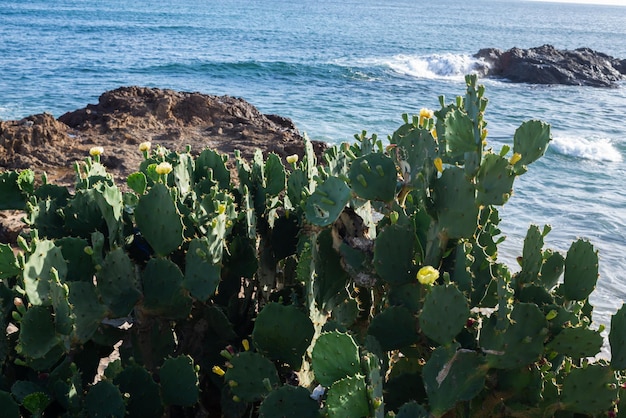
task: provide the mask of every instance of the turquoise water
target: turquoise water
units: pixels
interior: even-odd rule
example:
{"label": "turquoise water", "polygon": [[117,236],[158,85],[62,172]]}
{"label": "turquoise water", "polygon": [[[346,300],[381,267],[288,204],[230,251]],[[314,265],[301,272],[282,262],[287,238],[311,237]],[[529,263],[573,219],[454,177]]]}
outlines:
{"label": "turquoise water", "polygon": [[[124,0],[97,2],[67,0],[0,1],[0,119],[14,119],[46,111],[56,116],[95,102],[102,92],[124,85],[138,85],[243,97],[265,112],[288,116],[312,138],[334,143],[348,141],[360,130],[387,136],[401,123],[400,113],[418,112],[421,107],[436,107],[441,93],[449,99],[464,92],[463,75],[473,69],[472,54],[485,47],[532,47],[549,43],[561,49],[587,47],[626,59],[626,7],[580,5],[515,1],[475,0],[470,4],[453,0],[414,2],[403,0],[380,2],[371,0],[349,1],[189,0],[128,2]],[[562,252],[579,236],[587,237],[601,250],[601,280],[593,298],[599,322],[605,322],[626,298],[626,194],[623,189],[626,172],[626,83],[615,89],[596,89],[581,87],[517,85],[483,79],[490,102],[487,113],[491,143],[497,149],[512,138],[515,128],[524,120],[538,117],[552,124],[554,140],[545,158],[531,166],[530,172],[516,182],[516,193],[503,211],[503,231],[509,236],[502,248],[502,256],[510,261],[521,252],[522,240],[530,222],[554,226],[546,242]]]}

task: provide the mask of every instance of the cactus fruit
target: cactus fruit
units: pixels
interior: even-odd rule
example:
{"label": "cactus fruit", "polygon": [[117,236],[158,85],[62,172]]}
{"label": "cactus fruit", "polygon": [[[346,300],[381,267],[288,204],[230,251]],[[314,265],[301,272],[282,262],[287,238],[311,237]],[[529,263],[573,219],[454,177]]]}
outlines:
{"label": "cactus fruit", "polygon": [[190,406],[195,404],[198,400],[199,395],[198,378],[192,357],[186,356],[180,356],[166,359],[160,368],[159,374],[161,389],[161,396],[164,404],[169,405]]}
{"label": "cactus fruit", "polygon": [[591,364],[586,367],[572,369],[569,374],[564,377],[562,388],[562,408],[568,411],[584,414],[599,414],[610,409],[616,399],[618,391],[617,380],[614,372],[612,368],[598,364]]}
{"label": "cactus fruit", "polygon": [[338,418],[349,417],[360,418],[369,416],[369,410],[365,380],[363,375],[358,374],[345,377],[333,383],[328,392],[326,400],[326,407],[329,418]]}
{"label": "cactus fruit", "polygon": [[277,360],[288,364],[297,371],[301,367],[303,356],[311,342],[315,331],[313,324],[306,313],[292,305],[287,306],[277,303],[268,303],[259,313],[256,319],[252,336],[255,345],[260,353],[265,355],[272,360]]}
{"label": "cactus fruit", "polygon": [[91,387],[85,398],[85,406],[89,417],[103,417],[124,418],[126,411],[123,397],[118,388],[110,382],[106,381],[101,381]]}
{"label": "cactus fruit", "polygon": [[224,377],[225,381],[234,395],[244,402],[253,402],[262,399],[280,384],[276,368],[272,362],[260,354],[249,351],[244,351],[233,357],[230,361],[232,367],[229,367]]}
{"label": "cactus fruit", "polygon": [[158,258],[153,258],[148,263],[142,274],[143,292],[143,310],[151,315],[162,316],[173,319],[182,319],[187,317],[191,309],[192,302],[191,298],[187,296],[182,286],[184,277],[178,266],[168,259]]}
{"label": "cactus fruit", "polygon": [[424,381],[431,413],[435,416],[440,416],[452,408],[457,402],[470,400],[481,392],[485,383],[485,378],[489,367],[486,363],[484,357],[472,350],[460,349],[459,343],[438,347],[424,366],[423,373]]}
{"label": "cactus fruit", "polygon": [[611,365],[616,370],[626,369],[626,304],[622,304],[621,308],[612,316],[611,320],[609,338],[611,353]]}
{"label": "cactus fruit", "polygon": [[259,408],[259,418],[288,418],[292,417],[305,418],[316,418],[320,417],[319,406],[316,401],[311,398],[309,391],[302,387],[298,387],[286,385],[273,391],[264,399]]}
{"label": "cactus fruit", "polygon": [[166,255],[178,248],[183,240],[183,226],[181,218],[166,186],[160,183],[154,185],[147,194],[141,196],[135,210],[135,219],[138,227],[142,235],[158,255]]}
{"label": "cactus fruit", "polygon": [[414,258],[415,234],[412,228],[407,225],[392,224],[385,227],[378,235],[374,245],[374,257],[373,261],[374,267],[379,276],[388,283],[394,285],[398,285],[408,283],[414,281],[415,273]]}
{"label": "cactus fruit", "polygon": [[328,177],[322,184],[318,185],[314,192],[308,198],[306,202],[305,212],[306,218],[312,224],[323,227],[332,224],[340,215],[350,198],[350,188],[346,185],[344,181],[336,177]]}
{"label": "cactus fruit", "polygon": [[397,173],[395,165],[392,159],[381,153],[371,153],[352,161],[350,168],[349,175],[352,190],[361,198],[369,200],[377,200],[387,202],[391,201],[395,196],[395,188],[397,181]]}
{"label": "cactus fruit", "polygon": [[437,179],[434,184],[434,208],[437,213],[438,221],[443,232],[450,238],[467,238],[472,237],[477,227],[478,217],[478,207],[475,202],[475,191],[474,186],[469,178],[465,176],[465,171],[459,167],[450,167],[443,172],[440,178]]}
{"label": "cactus fruit", "polygon": [[142,294],[138,291],[138,285],[134,265],[129,257],[120,247],[107,254],[100,269],[97,274],[97,287],[104,303],[109,309],[114,317],[127,317]]}
{"label": "cactus fruit", "polygon": [[360,366],[359,349],[352,337],[347,334],[334,331],[321,334],[316,341],[312,351],[312,366],[317,380],[323,387],[329,387],[335,382],[347,376],[353,376],[360,372]]}
{"label": "cactus fruit", "polygon": [[420,327],[427,336],[443,346],[452,342],[456,335],[462,330],[466,323],[470,313],[467,300],[461,291],[454,285],[442,285],[440,286],[434,286],[426,296],[424,303],[423,309],[419,318]]}
{"label": "cactus fruit", "polygon": [[569,300],[585,300],[594,289],[598,278],[598,254],[594,249],[592,244],[585,240],[580,239],[570,245],[565,262],[564,282],[559,288],[560,293]]}
{"label": "cactus fruit", "polygon": [[393,306],[384,310],[373,318],[367,332],[376,338],[384,351],[404,348],[418,341],[419,337],[416,330],[417,326],[417,322],[415,318],[408,309],[402,306]]}

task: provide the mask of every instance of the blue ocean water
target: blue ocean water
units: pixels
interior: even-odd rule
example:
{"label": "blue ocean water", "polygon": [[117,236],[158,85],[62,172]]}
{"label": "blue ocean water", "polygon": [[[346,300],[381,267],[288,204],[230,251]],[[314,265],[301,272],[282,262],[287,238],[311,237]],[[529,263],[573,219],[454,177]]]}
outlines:
{"label": "blue ocean water", "polygon": [[[354,134],[366,130],[384,137],[400,125],[402,113],[413,113],[424,107],[437,108],[439,95],[445,95],[448,101],[464,92],[463,75],[471,71],[475,62],[470,56],[483,47],[532,47],[549,43],[560,49],[587,47],[626,59],[626,7],[533,2],[518,0],[433,1],[317,0],[164,0],[87,2],[80,0],[46,0],[14,1],[0,0],[0,119],[15,119],[46,111],[58,116],[96,101],[100,93],[128,84],[243,97],[263,111],[289,117],[312,138],[334,143],[352,140]],[[537,117],[552,124],[554,140],[545,157],[530,167],[530,171],[516,182],[515,194],[502,211],[502,229],[508,237],[502,248],[502,258],[511,261],[521,253],[523,238],[530,223],[553,225],[553,230],[546,240],[549,247],[565,251],[576,237],[588,237],[601,252],[601,279],[593,297],[597,321],[604,324],[626,298],[626,193],[623,188],[626,175],[626,82],[614,90],[583,87],[519,85],[493,80],[481,80],[487,87],[490,142],[496,150],[512,139],[516,127],[523,121]]]}

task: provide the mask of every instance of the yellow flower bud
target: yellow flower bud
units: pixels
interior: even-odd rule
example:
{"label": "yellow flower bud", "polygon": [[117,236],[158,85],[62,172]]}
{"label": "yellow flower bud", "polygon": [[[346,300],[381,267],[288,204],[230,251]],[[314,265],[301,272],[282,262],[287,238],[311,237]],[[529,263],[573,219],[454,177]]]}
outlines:
{"label": "yellow flower bud", "polygon": [[439,271],[431,266],[424,266],[418,271],[417,275],[417,279],[421,284],[426,285],[432,285],[439,277]]}
{"label": "yellow flower bud", "polygon": [[515,165],[522,157],[520,153],[514,153],[512,157],[511,157],[509,162],[510,162],[511,165]]}
{"label": "yellow flower bud", "polygon": [[434,164],[438,172],[441,173],[443,172],[443,166],[442,159],[438,157],[434,159]]}
{"label": "yellow flower bud", "polygon": [[292,165],[298,162],[299,158],[300,157],[296,154],[294,154],[286,157],[286,161],[290,164],[292,164]]}
{"label": "yellow flower bud", "polygon": [[433,128],[430,132],[434,139],[435,139],[439,138],[437,136],[437,132],[435,128]]}
{"label": "yellow flower bud", "polygon": [[432,119],[434,115],[434,113],[431,109],[423,108],[421,110],[420,108],[419,119],[419,125],[422,126],[424,125],[424,121],[428,119]]}
{"label": "yellow flower bud", "polygon": [[222,203],[221,203],[219,204],[218,205],[218,214],[224,214],[226,211],[226,205]]}
{"label": "yellow flower bud", "polygon": [[243,339],[242,341],[242,345],[245,351],[249,351],[250,349],[249,341],[247,339]]}
{"label": "yellow flower bud", "polygon": [[149,151],[151,148],[151,142],[147,141],[139,144],[139,151],[144,152]]}
{"label": "yellow flower bud", "polygon": [[224,376],[225,374],[225,372],[221,367],[217,366],[213,366],[212,368],[212,372],[219,376]]}
{"label": "yellow flower bud", "polygon": [[162,162],[156,166],[155,170],[157,174],[162,175],[170,173],[172,170],[172,166],[170,163],[166,162]]}
{"label": "yellow flower bud", "polygon": [[91,148],[90,147],[89,154],[92,156],[98,156],[104,153],[104,148],[100,146],[96,146]]}

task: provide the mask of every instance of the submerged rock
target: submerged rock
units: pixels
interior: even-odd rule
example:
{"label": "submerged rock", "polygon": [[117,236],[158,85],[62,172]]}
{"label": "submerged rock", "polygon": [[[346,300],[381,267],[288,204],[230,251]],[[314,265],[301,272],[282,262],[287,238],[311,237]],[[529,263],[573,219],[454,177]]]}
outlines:
{"label": "submerged rock", "polygon": [[626,60],[621,60],[588,48],[581,48],[574,50],[558,50],[551,45],[542,45],[544,46],[527,49],[513,48],[507,51],[493,48],[481,49],[474,57],[481,58],[489,65],[485,73],[486,76],[505,78],[513,82],[541,84],[553,84],[576,85],[598,87],[615,87],[618,82],[622,80],[626,74]]}

